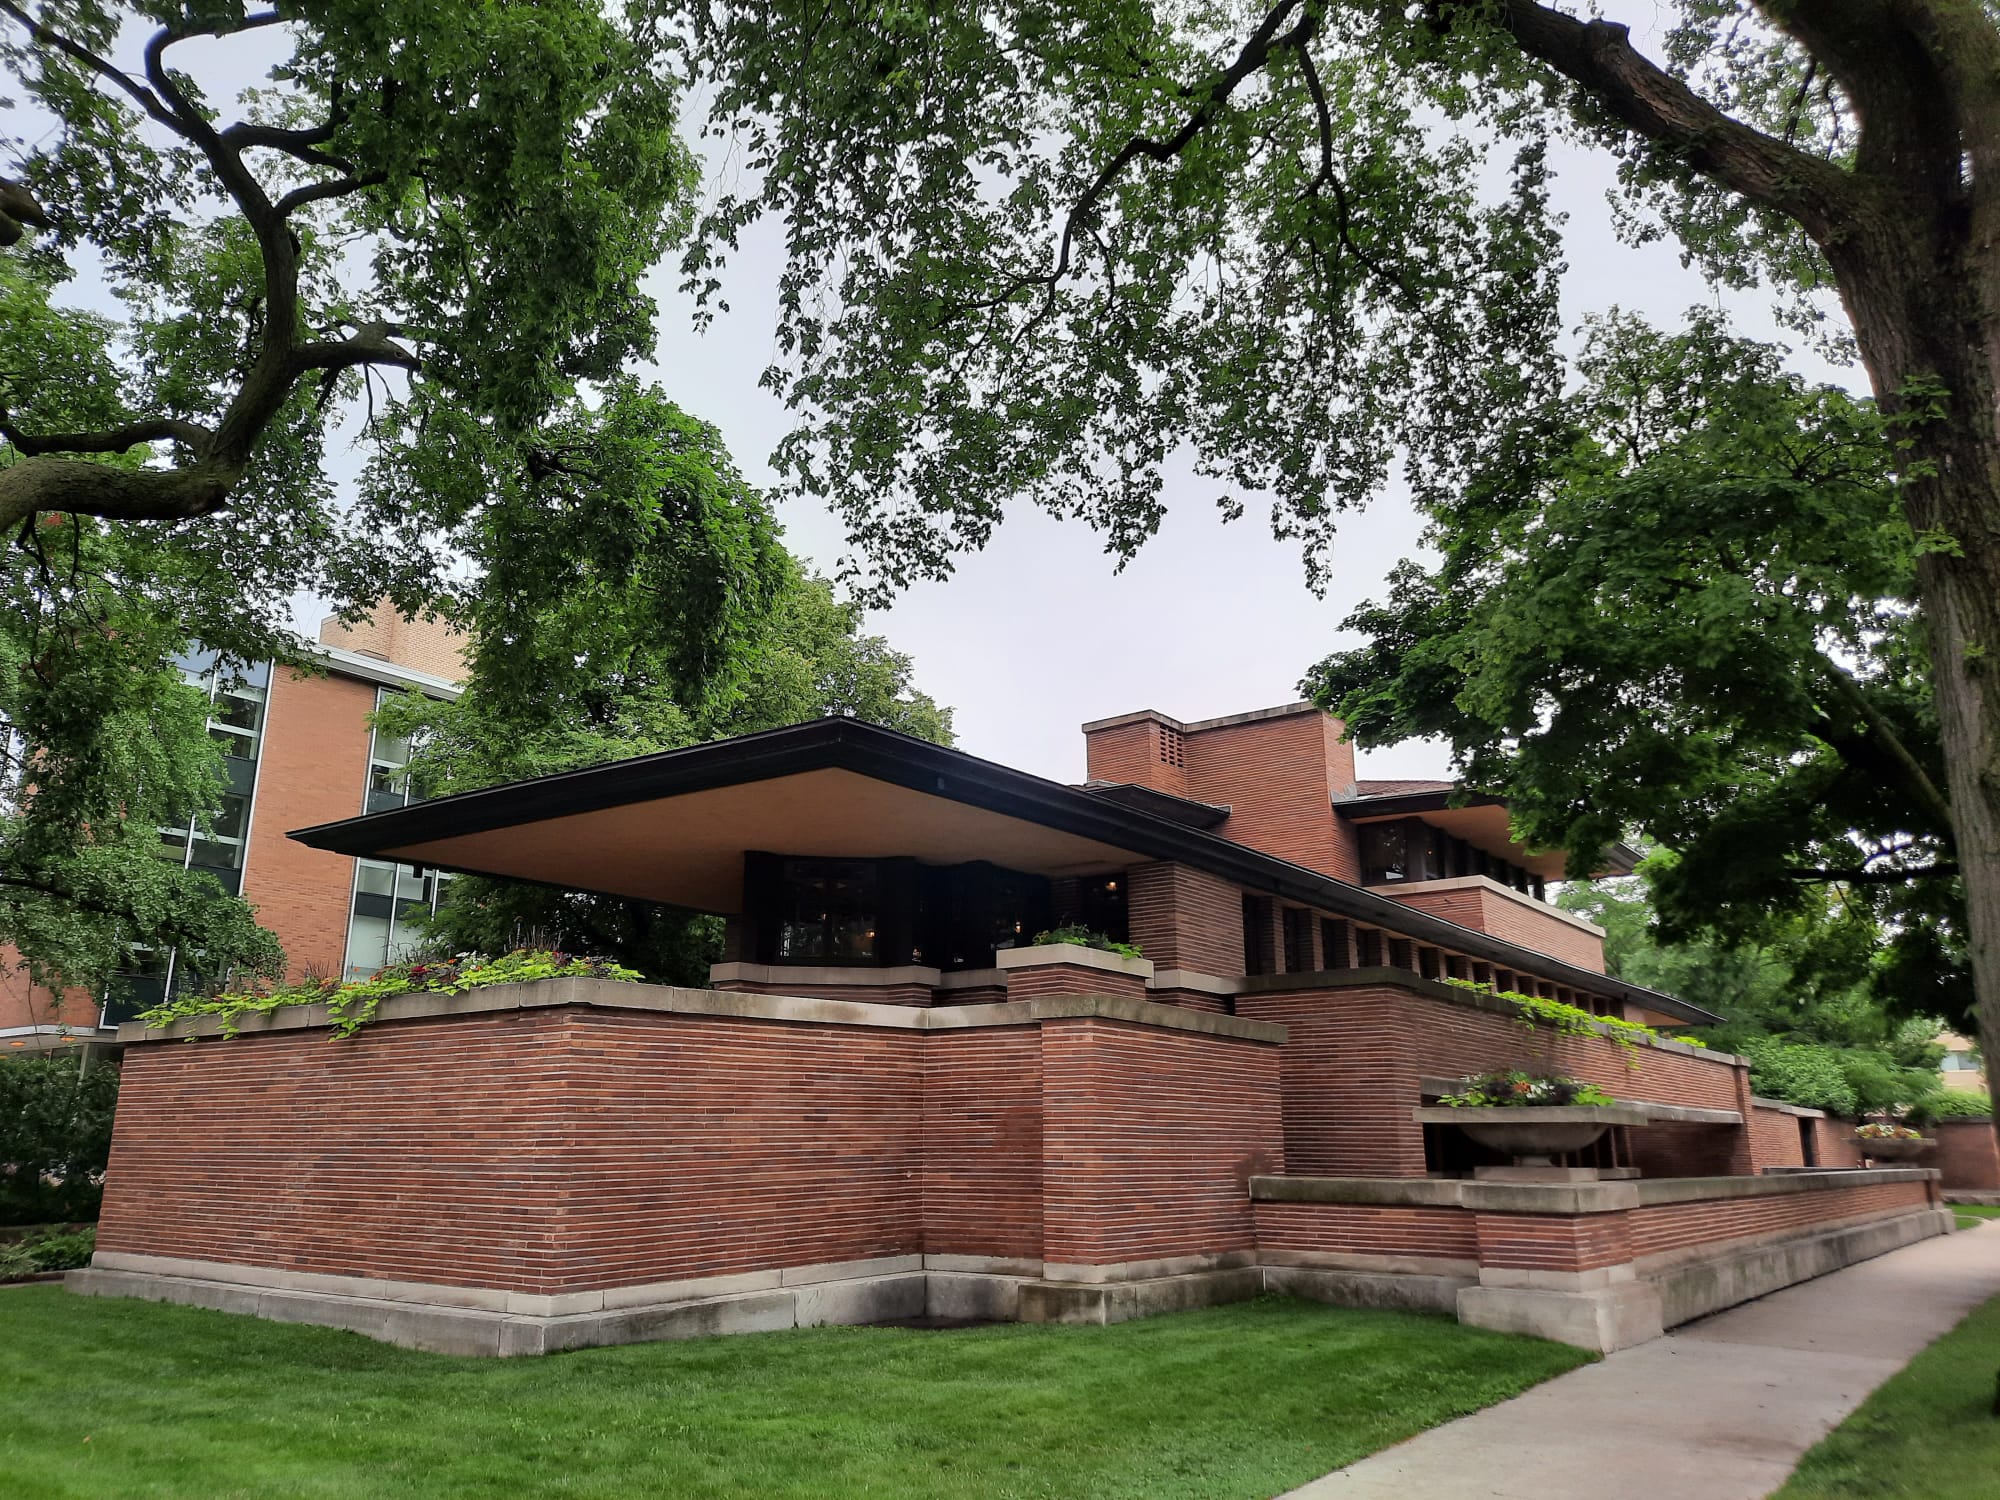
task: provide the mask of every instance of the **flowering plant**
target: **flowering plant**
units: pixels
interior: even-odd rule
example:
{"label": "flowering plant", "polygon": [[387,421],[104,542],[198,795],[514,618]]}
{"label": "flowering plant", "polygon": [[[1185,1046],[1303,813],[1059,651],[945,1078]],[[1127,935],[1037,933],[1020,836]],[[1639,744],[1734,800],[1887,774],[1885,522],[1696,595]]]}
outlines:
{"label": "flowering plant", "polygon": [[1487,1071],[1462,1078],[1458,1091],[1443,1096],[1439,1103],[1451,1107],[1514,1107],[1605,1106],[1617,1103],[1611,1095],[1591,1084],[1564,1075],[1536,1073],[1521,1069]]}
{"label": "flowering plant", "polygon": [[1858,1126],[1855,1133],[1860,1138],[1868,1140],[1914,1140],[1923,1138],[1920,1131],[1904,1126],[1892,1124],[1872,1122]]}

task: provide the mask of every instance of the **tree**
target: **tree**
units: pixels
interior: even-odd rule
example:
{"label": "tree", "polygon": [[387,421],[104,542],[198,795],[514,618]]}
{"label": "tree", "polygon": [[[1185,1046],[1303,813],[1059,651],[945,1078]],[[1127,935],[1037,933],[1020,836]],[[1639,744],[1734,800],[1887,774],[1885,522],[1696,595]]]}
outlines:
{"label": "tree", "polygon": [[1706,937],[1672,944],[1657,942],[1648,889],[1672,859],[1657,852],[1641,865],[1640,878],[1565,887],[1558,904],[1603,926],[1607,968],[1625,979],[1682,996],[1728,1017],[1724,1023],[1697,1033],[1708,1045],[1750,1057],[1754,1093],[1851,1117],[1888,1110],[1925,1112],[1940,1090],[1939,1019],[1898,1004],[1895,993],[1874,981],[1884,962],[1881,934],[1871,919],[1824,897],[1767,928],[1764,942],[1722,943]]}
{"label": "tree", "polygon": [[[912,686],[912,663],[880,637],[862,635],[860,607],[839,601],[830,582],[785,562],[769,614],[746,631],[735,676],[701,700],[687,701],[663,666],[673,644],[634,642],[620,623],[646,615],[637,584],[614,572],[543,602],[540,610],[575,625],[522,621],[524,638],[560,642],[574,668],[555,682],[556,698],[523,699],[501,684],[496,691],[484,648],[476,655],[465,695],[450,703],[407,695],[383,707],[377,722],[415,743],[411,775],[420,794],[437,795],[552,773],[831,715],[854,716],[939,743],[951,743],[951,712]],[[427,930],[429,940],[452,951],[502,952],[529,943],[605,955],[662,982],[703,985],[721,944],[720,922],[656,905],[480,877],[458,876]],[[518,669],[510,651],[493,652],[504,674]]]}
{"label": "tree", "polygon": [[[776,529],[730,487],[683,482],[705,464],[706,436],[623,370],[653,347],[653,308],[638,279],[685,230],[694,172],[674,132],[678,86],[665,70],[657,22],[635,11],[580,3],[244,5],[0,1],[0,60],[43,125],[0,171],[0,492],[0,537],[20,536],[1,569],[14,611],[0,626],[0,714],[11,734],[0,838],[0,931],[50,983],[97,984],[125,942],[179,945],[218,967],[266,968],[277,956],[242,904],[166,872],[155,826],[203,812],[219,790],[219,762],[172,662],[194,640],[227,662],[306,659],[283,625],[289,598],[310,593],[355,614],[382,600],[493,636],[491,691],[533,695],[565,667],[561,639],[510,636],[512,614],[596,571],[620,568],[652,589],[629,635],[674,645],[658,659],[690,702],[733,671],[740,626],[769,608]],[[334,435],[358,436],[369,456],[353,494],[336,492],[323,458]],[[64,282],[87,266],[109,315],[64,303]],[[230,80],[271,63],[270,86],[239,92]],[[569,601],[572,628],[591,606],[581,593]]]}
{"label": "tree", "polygon": [[1675,853],[1654,865],[1650,884],[1666,941],[1689,942],[1706,931],[1759,940],[1825,906],[1829,884],[1889,947],[1880,981],[1905,993],[1905,1010],[1968,1024],[1972,993],[1964,968],[1964,918],[1925,650],[1913,613],[1915,544],[1899,511],[1891,442],[1874,404],[1782,372],[1776,350],[1728,335],[1711,316],[1693,313],[1685,332],[1665,336],[1628,317],[1598,324],[1577,363],[1583,384],[1550,412],[1537,443],[1509,454],[1432,515],[1438,566],[1401,565],[1388,604],[1365,604],[1344,623],[1368,643],[1320,662],[1307,684],[1364,745],[1442,736],[1469,784],[1506,797],[1520,835],[1538,846],[1570,850],[1570,875],[1588,877],[1600,850],[1633,829]]}
{"label": "tree", "polygon": [[[1131,0],[843,11],[782,0],[696,10],[695,53],[713,87],[717,127],[737,135],[754,188],[717,204],[686,266],[694,289],[713,294],[724,249],[759,212],[783,218],[790,261],[781,299],[777,383],[803,418],[779,456],[791,484],[834,495],[891,583],[985,537],[1013,494],[1094,522],[1127,554],[1158,524],[1166,453],[1185,446],[1233,508],[1266,491],[1278,531],[1304,537],[1316,567],[1336,512],[1368,496],[1401,449],[1420,500],[1449,496],[1508,443],[1533,440],[1535,412],[1554,390],[1556,255],[1544,194],[1547,140],[1562,135],[1615,156],[1629,191],[1628,222],[1640,236],[1671,234],[1720,283],[1837,291],[1881,411],[1897,424],[1897,494],[1912,536],[1956,856],[1965,874],[1967,943],[1989,1055],[2000,1055],[2000,211],[2000,23],[1989,0],[1682,0],[1658,61],[1641,52],[1624,25],[1530,0],[1436,0],[1417,6],[1310,0],[1187,9]],[[1508,185],[1480,172],[1491,143],[1513,156]]]}

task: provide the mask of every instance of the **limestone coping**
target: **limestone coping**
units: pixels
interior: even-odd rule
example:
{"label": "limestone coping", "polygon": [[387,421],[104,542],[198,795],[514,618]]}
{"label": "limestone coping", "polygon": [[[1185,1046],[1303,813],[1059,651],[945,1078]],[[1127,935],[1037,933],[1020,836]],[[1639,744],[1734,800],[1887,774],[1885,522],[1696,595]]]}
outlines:
{"label": "limestone coping", "polygon": [[1827,1111],[1798,1106],[1782,1101],[1768,1099],[1753,1095],[1750,1102],[1754,1108],[1771,1110],[1794,1116],[1808,1118],[1827,1118]]}
{"label": "limestone coping", "polygon": [[[580,975],[475,989],[461,994],[423,992],[384,999],[372,1024],[573,1006],[615,1010],[913,1030],[947,1030],[1034,1024],[1055,1020],[1091,1018],[1274,1044],[1283,1044],[1288,1032],[1281,1024],[1110,995],[1059,995],[1019,1001],[933,1008],[632,983]],[[243,1035],[331,1028],[331,1019],[325,1004],[304,1004],[237,1016],[233,1029]],[[133,1021],[118,1028],[121,1043],[146,1043],[223,1035],[221,1018],[199,1015],[156,1030]]]}
{"label": "limestone coping", "polygon": [[1429,892],[1444,892],[1469,889],[1483,890],[1502,896],[1538,914],[1575,927],[1587,934],[1602,939],[1605,935],[1604,929],[1594,922],[1483,875],[1472,875],[1410,882],[1393,882],[1367,886],[1371,892],[1393,899]]}
{"label": "limestone coping", "polygon": [[1397,1206],[1437,1206],[1489,1212],[1567,1215],[1613,1212],[1686,1202],[1721,1201],[1890,1183],[1927,1181],[1938,1177],[1934,1168],[1881,1168],[1804,1170],[1781,1175],[1643,1179],[1586,1183],[1511,1183],[1459,1179],[1255,1176],[1248,1179],[1252,1201]]}
{"label": "limestone coping", "polygon": [[926,965],[879,967],[860,965],[770,965],[728,960],[710,965],[710,985],[727,982],[832,987],[871,988],[910,984],[945,990],[1004,986],[1005,974],[997,968],[945,972]]}
{"label": "limestone coping", "polygon": [[1058,943],[1033,945],[996,951],[995,964],[1001,971],[1053,965],[1080,967],[1152,979],[1155,965],[1144,957],[1133,957],[1077,944]]}

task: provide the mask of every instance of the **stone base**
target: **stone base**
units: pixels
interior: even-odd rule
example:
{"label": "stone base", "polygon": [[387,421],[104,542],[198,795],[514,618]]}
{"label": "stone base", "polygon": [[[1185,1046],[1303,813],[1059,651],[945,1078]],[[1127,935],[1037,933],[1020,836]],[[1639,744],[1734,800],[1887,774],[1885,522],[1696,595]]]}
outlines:
{"label": "stone base", "polygon": [[1477,1284],[1473,1277],[1436,1274],[1387,1273],[1301,1266],[1271,1265],[1264,1268],[1266,1290],[1274,1294],[1291,1295],[1340,1306],[1446,1313],[1455,1313],[1459,1291]]}
{"label": "stone base", "polygon": [[1660,1292],[1648,1282],[1630,1281],[1595,1289],[1566,1291],[1481,1285],[1464,1288],[1457,1294],[1456,1311],[1461,1324],[1535,1336],[1607,1353],[1659,1337],[1664,1330]]}
{"label": "stone base", "polygon": [[2000,1206],[2000,1191],[1982,1190],[1947,1190],[1942,1194],[1946,1203],[1980,1206]]}
{"label": "stone base", "polygon": [[1475,1180],[1521,1183],[1584,1183],[1602,1181],[1636,1179],[1639,1174],[1636,1168],[1583,1168],[1515,1165],[1475,1167],[1473,1175]]}
{"label": "stone base", "polygon": [[1097,1283],[1040,1280],[1021,1283],[1019,1291],[1019,1319],[1024,1322],[1101,1325],[1253,1298],[1265,1291],[1265,1271],[1256,1265],[1157,1278]]}
{"label": "stone base", "polygon": [[1922,1210],[1748,1247],[1732,1253],[1726,1250],[1648,1277],[1660,1289],[1665,1326],[1672,1327],[1921,1240],[1956,1230],[1955,1218],[1947,1209]]}

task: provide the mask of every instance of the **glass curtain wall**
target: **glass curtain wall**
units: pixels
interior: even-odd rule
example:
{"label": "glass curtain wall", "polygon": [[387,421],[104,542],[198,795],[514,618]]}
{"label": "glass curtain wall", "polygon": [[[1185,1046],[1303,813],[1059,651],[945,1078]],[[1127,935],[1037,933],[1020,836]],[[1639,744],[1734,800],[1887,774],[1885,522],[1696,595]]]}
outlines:
{"label": "glass curtain wall", "polygon": [[[365,979],[384,967],[409,960],[424,944],[417,918],[435,910],[449,885],[450,876],[429,869],[419,873],[409,866],[368,859],[356,859],[343,973],[348,979]],[[367,783],[364,793],[364,811],[371,813],[399,808],[419,798],[411,790],[408,769],[414,747],[408,739],[376,730],[371,735]],[[391,696],[391,689],[377,689],[377,709]]]}

